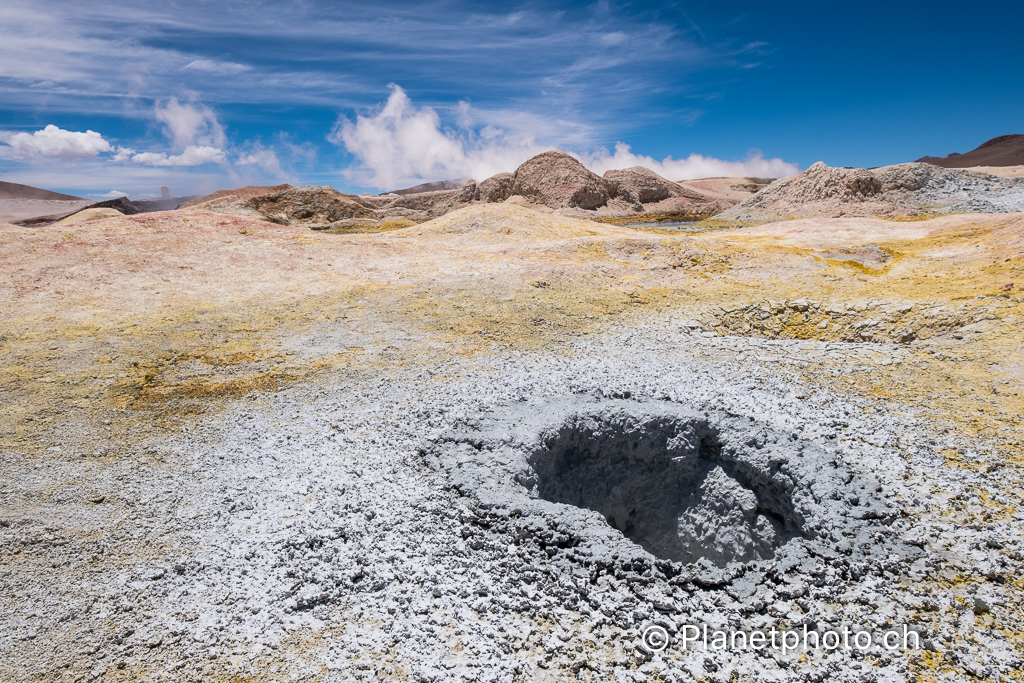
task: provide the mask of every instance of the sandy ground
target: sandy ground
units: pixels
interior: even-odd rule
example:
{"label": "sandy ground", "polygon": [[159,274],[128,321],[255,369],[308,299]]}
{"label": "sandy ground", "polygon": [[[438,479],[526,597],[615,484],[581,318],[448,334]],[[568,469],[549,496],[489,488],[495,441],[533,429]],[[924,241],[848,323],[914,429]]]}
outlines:
{"label": "sandy ground", "polygon": [[964,170],[995,175],[1008,178],[1015,178],[1024,177],[1024,166],[979,166],[975,167],[969,167]]}
{"label": "sandy ground", "polygon": [[0,221],[9,223],[35,217],[68,214],[94,202],[88,200],[47,200],[25,199],[0,199]]}
{"label": "sandy ground", "polygon": [[722,177],[724,178],[711,178],[679,181],[678,184],[685,188],[713,198],[738,202],[748,198],[752,194],[751,187],[744,187],[746,179],[738,178]]}
{"label": "sandy ground", "polygon": [[[856,219],[788,221],[746,230],[685,235],[601,225],[507,205],[485,205],[409,228],[365,236],[325,234],[197,210],[84,219],[50,227],[0,231],[0,380],[7,419],[0,429],[1,677],[5,680],[764,680],[1018,680],[1024,673],[1020,476],[1024,374],[1020,333],[1024,279],[1024,214],[962,215],[912,223]],[[443,460],[435,467],[421,455],[476,425],[491,409],[568,396],[680,402],[701,411],[727,411],[826,450],[897,511],[900,522],[884,533],[918,552],[872,560],[870,534],[862,538],[866,555],[819,557],[819,585],[776,557],[712,580],[662,564],[598,566],[557,538],[559,507],[545,508],[552,528],[534,538],[509,522],[517,513],[482,510],[476,490],[455,486]],[[746,623],[917,624],[929,648],[871,655],[701,655],[675,650],[653,655],[635,643],[645,625],[717,618]]]}

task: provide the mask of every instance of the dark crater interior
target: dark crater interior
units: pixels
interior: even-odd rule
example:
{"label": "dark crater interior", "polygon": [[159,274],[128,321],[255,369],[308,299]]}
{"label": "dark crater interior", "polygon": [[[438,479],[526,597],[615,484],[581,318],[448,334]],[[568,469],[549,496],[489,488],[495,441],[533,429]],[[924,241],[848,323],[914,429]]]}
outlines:
{"label": "dark crater interior", "polygon": [[550,434],[528,460],[536,475],[537,494],[547,501],[593,510],[601,514],[607,523],[658,558],[690,564],[703,558],[717,565],[773,558],[777,547],[802,534],[802,518],[794,508],[790,487],[724,447],[717,428],[705,420],[675,416],[636,416],[625,412],[572,416]]}

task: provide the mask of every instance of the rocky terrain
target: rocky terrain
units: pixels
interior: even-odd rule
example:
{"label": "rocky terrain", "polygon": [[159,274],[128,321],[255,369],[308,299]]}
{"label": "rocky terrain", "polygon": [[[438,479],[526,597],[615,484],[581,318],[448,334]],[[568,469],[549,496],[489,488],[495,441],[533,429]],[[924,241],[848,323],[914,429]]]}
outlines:
{"label": "rocky terrain", "polygon": [[492,203],[509,203],[562,215],[606,221],[694,219],[712,216],[764,187],[770,181],[754,178],[711,179],[686,186],[672,182],[643,167],[609,171],[601,178],[587,169],[576,159],[561,152],[545,152],[525,162],[513,173],[502,173],[478,183],[474,180],[429,183],[378,196],[343,194],[329,187],[252,187],[222,191],[182,204],[179,209],[195,208],[263,219],[284,225],[337,232],[371,232],[403,228],[437,218],[466,207]]}
{"label": "rocky terrain", "polygon": [[1024,211],[1024,178],[998,176],[959,169],[943,169],[930,164],[914,163],[871,169],[832,168],[819,161],[801,175],[778,180],[751,197],[722,212],[717,218],[755,223],[798,218],[877,217],[900,218],[926,217],[946,213],[991,213]]}
{"label": "rocky terrain", "polygon": [[974,150],[963,154],[953,153],[943,157],[924,156],[916,161],[947,168],[993,167],[1024,165],[1024,135],[1012,134],[997,137],[987,141]]}
{"label": "rocky terrain", "polygon": [[[624,195],[657,206],[662,182],[645,173],[562,174],[545,162],[438,197],[346,197],[322,188],[292,188],[173,211],[125,215],[94,208],[48,227],[4,227],[0,247],[0,388],[6,400],[0,439],[0,679],[7,681],[381,681],[972,681],[1015,681],[1024,676],[1024,523],[1018,467],[1022,467],[1024,213],[963,213],[916,221],[815,217],[695,234],[633,229],[567,216]],[[774,629],[868,632],[865,648],[686,648],[687,628],[706,626],[749,634]],[[388,211],[429,211],[453,198],[511,193],[501,201],[457,200],[443,216],[388,231],[350,234],[301,227],[378,218]],[[817,167],[793,187],[837,177],[852,211],[876,179],[884,188],[869,201],[896,205],[882,179],[906,177],[899,168],[853,174]],[[909,166],[923,191],[939,181]],[[889,633],[918,647],[885,647]]]}

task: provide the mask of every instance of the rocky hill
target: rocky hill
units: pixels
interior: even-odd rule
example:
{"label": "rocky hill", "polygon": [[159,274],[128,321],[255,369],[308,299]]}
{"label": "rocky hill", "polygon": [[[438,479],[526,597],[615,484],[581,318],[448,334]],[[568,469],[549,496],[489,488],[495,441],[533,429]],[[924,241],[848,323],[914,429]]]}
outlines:
{"label": "rocky hill", "polygon": [[832,168],[819,161],[801,175],[776,181],[750,198],[721,213],[718,217],[742,221],[764,222],[796,217],[810,218],[922,216],[938,213],[996,213],[1024,211],[1024,178],[1006,178],[959,169],[946,169],[923,163],[904,164],[873,169]]}
{"label": "rocky hill", "polygon": [[328,187],[252,187],[220,191],[183,204],[179,208],[196,208],[255,217],[285,225],[339,231],[359,231],[398,228],[430,220],[472,205],[508,202],[544,212],[576,217],[608,219],[645,219],[710,217],[764,187],[771,180],[755,178],[712,179],[705,190],[672,182],[643,167],[607,171],[602,178],[568,154],[551,150],[524,162],[514,173],[500,173],[478,183],[474,180],[433,182],[378,196],[346,194]]}
{"label": "rocky hill", "polygon": [[962,154],[956,152],[943,157],[924,156],[916,161],[947,168],[967,168],[981,166],[1013,166],[1024,165],[1024,135],[1018,134],[1011,134],[997,137],[987,141],[972,151]]}
{"label": "rocky hill", "polygon": [[712,191],[706,194],[670,181],[643,167],[607,171],[603,177],[593,173],[571,155],[551,150],[525,161],[514,173],[501,173],[479,182],[470,180],[457,189],[411,192],[400,196],[360,197],[361,201],[373,205],[381,216],[419,221],[438,217],[472,204],[506,202],[528,205],[541,210],[579,217],[602,218],[710,216],[732,205],[740,198],[748,196],[765,184],[745,182],[736,187],[735,180],[758,181],[762,179],[730,179],[735,187],[732,198]]}

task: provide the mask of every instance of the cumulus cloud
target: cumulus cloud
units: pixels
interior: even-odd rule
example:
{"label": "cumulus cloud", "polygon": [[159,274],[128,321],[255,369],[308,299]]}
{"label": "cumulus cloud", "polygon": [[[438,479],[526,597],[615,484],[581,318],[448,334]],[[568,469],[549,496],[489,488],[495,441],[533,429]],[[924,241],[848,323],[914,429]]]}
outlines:
{"label": "cumulus cloud", "polygon": [[392,86],[390,96],[378,112],[368,116],[358,115],[355,121],[341,116],[328,138],[332,142],[343,146],[359,160],[359,165],[345,172],[352,180],[383,189],[387,189],[412,180],[469,177],[482,179],[503,171],[511,170],[527,159],[549,148],[539,144],[531,134],[508,133],[491,125],[477,132],[470,128],[473,122],[467,105],[460,105],[458,116],[462,130],[443,129],[438,114],[430,107],[416,108],[406,93],[399,86]]}
{"label": "cumulus cloud", "polygon": [[[444,128],[436,111],[426,106],[417,108],[400,86],[392,86],[391,94],[381,108],[369,116],[358,115],[354,121],[341,116],[328,138],[331,142],[343,146],[358,159],[357,164],[343,172],[351,180],[384,190],[417,181],[472,177],[478,181],[500,172],[510,172],[532,156],[557,147],[538,142],[535,135],[522,129],[512,132],[490,124],[477,129],[474,113],[468,103],[462,102],[453,111],[459,129]],[[721,176],[783,177],[799,173],[798,165],[776,158],[765,159],[760,152],[753,152],[742,161],[726,161],[694,153],[683,159],[667,157],[659,161],[652,157],[634,154],[629,145],[619,142],[613,154],[604,148],[581,153],[568,151],[595,173],[602,174],[607,170],[644,166],[671,180]],[[558,139],[558,127],[513,114],[504,120],[517,120],[539,125],[551,139]]]}
{"label": "cumulus cloud", "polygon": [[109,192],[104,194],[100,194],[92,195],[93,196],[104,198],[111,199],[122,197],[127,197],[128,193],[121,191],[116,190],[112,190]]}
{"label": "cumulus cloud", "polygon": [[60,158],[65,161],[93,158],[101,153],[112,151],[111,145],[97,132],[90,130],[83,132],[68,131],[51,124],[42,129],[31,134],[25,132],[0,134],[0,139],[7,144],[0,148],[0,156],[16,159],[28,159],[39,156]]}
{"label": "cumulus cloud", "polygon": [[148,152],[135,154],[131,157],[131,162],[153,166],[196,166],[208,163],[222,163],[227,159],[224,151],[213,146],[187,146],[181,154],[169,156],[165,153]]}
{"label": "cumulus cloud", "polygon": [[226,143],[226,137],[223,129],[212,109],[195,102],[180,102],[175,96],[156,105],[154,111],[155,119],[162,124],[167,135],[180,150],[190,146],[201,146],[223,148]]}
{"label": "cumulus cloud", "polygon": [[699,178],[716,177],[742,177],[747,176],[775,178],[797,175],[800,171],[798,165],[775,158],[765,159],[760,151],[751,152],[743,161],[726,161],[694,153],[683,159],[674,159],[670,156],[658,161],[652,157],[632,153],[629,145],[620,142],[616,144],[614,154],[609,153],[607,149],[601,148],[594,153],[582,156],[581,161],[595,173],[602,174],[607,170],[628,168],[634,166],[642,166],[650,169],[667,179],[674,181]]}

